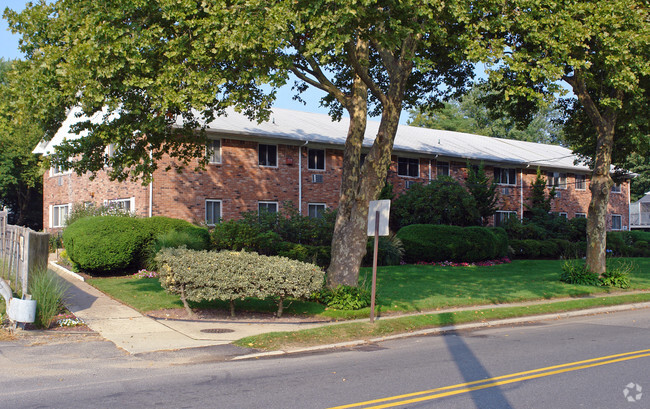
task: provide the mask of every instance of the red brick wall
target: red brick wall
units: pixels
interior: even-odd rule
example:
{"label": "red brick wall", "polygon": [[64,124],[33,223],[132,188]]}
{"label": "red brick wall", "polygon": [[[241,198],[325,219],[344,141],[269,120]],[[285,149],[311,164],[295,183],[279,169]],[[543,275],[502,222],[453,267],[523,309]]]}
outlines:
{"label": "red brick wall", "polygon": [[[153,214],[179,218],[198,223],[205,222],[205,199],[222,200],[222,217],[226,220],[240,217],[241,212],[257,210],[259,201],[277,202],[281,208],[284,201],[291,201],[298,208],[299,186],[299,163],[302,162],[302,212],[307,215],[309,203],[324,203],[330,208],[335,208],[338,203],[343,156],[343,150],[326,148],[325,170],[308,170],[308,148],[278,144],[278,167],[264,167],[258,165],[258,142],[223,138],[221,142],[221,163],[208,165],[205,171],[193,172],[196,163],[190,164],[183,173],[164,172],[165,166],[175,164],[172,159],[164,159],[154,174],[153,191]],[[44,178],[44,225],[48,227],[49,215],[49,205],[56,204],[92,202],[102,204],[104,200],[135,197],[136,213],[145,217],[149,212],[149,187],[134,182],[110,183],[102,172],[91,182],[87,176],[78,177],[74,174],[52,177],[47,173]],[[587,189],[582,191],[575,189],[575,175],[568,173],[566,189],[557,189],[561,196],[553,201],[552,212],[568,212],[568,218],[574,218],[576,213],[586,213],[590,197],[587,177]],[[388,178],[394,187],[394,193],[399,194],[405,191],[407,180],[425,183],[437,177],[437,160],[424,158],[419,159],[419,178],[405,177],[397,175],[397,156],[393,156]],[[517,169],[517,186],[499,187],[499,204],[502,210],[521,212],[520,169]],[[624,183],[620,193],[612,193],[610,197],[609,212],[622,215],[622,226],[628,226],[628,184]],[[463,183],[467,176],[466,162],[444,160],[450,164],[450,175]],[[524,169],[523,200],[528,205],[531,190],[531,186],[536,176],[536,168]],[[311,178],[315,173],[323,176],[323,183],[314,183]],[[486,166],[487,175],[493,175],[493,167]],[[298,151],[302,150],[302,161],[298,158]],[[608,218],[608,226],[611,226],[611,214]]]}

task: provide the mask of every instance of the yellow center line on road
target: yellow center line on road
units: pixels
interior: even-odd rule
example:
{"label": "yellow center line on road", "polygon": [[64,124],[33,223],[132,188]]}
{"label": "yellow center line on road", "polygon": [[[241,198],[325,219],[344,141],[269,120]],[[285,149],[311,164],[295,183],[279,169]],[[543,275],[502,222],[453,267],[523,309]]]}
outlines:
{"label": "yellow center line on road", "polygon": [[[407,394],[333,407],[328,409],[346,409],[351,408],[378,409],[398,406],[446,397],[502,385],[569,372],[604,365],[650,356],[650,349],[636,351],[595,358],[547,367],[464,383]],[[385,402],[391,402],[382,405],[374,406],[369,406]],[[421,396],[418,398],[412,397]]]}

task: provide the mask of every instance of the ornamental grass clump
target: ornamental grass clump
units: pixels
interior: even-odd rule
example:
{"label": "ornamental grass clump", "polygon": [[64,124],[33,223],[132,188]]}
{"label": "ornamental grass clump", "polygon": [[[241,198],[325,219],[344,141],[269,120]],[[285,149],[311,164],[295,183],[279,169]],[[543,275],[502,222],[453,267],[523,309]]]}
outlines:
{"label": "ornamental grass clump", "polygon": [[316,265],[293,260],[283,257],[258,255],[258,253],[229,251],[214,252],[189,250],[185,248],[171,248],[161,250],[156,257],[161,284],[168,292],[179,295],[188,313],[192,315],[188,301],[196,302],[218,300],[229,301],[231,317],[235,315],[235,301],[247,298],[255,298],[259,299],[274,298],[278,306],[277,317],[282,317],[284,299],[289,298],[305,298],[323,287],[324,272]]}
{"label": "ornamental grass clump", "polygon": [[53,319],[63,308],[63,300],[68,286],[52,272],[44,269],[36,270],[30,274],[29,281],[29,290],[33,299],[36,300],[36,313],[34,325],[39,328],[48,329]]}

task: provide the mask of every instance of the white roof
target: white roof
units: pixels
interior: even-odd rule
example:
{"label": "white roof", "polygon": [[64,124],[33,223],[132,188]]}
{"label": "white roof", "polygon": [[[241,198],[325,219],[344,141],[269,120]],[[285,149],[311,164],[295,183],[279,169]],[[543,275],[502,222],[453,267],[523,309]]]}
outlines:
{"label": "white roof", "polygon": [[[399,125],[394,145],[394,154],[410,154],[424,157],[429,156],[433,157],[438,156],[442,159],[470,160],[521,166],[530,166],[584,172],[589,172],[588,166],[573,163],[579,158],[569,149],[563,146],[489,137],[472,134]],[[343,147],[347,134],[349,118],[343,118],[340,122],[334,121],[327,115],[274,108],[269,121],[258,123],[251,121],[242,114],[229,110],[226,116],[218,117],[206,125],[209,132],[249,138],[265,138],[278,140],[288,144],[301,145],[305,142]],[[85,136],[70,133],[70,125],[85,119],[75,117],[81,110],[77,108],[71,110],[68,116],[50,142],[39,144],[33,152],[47,155],[53,153],[55,147],[66,139],[74,139]],[[371,147],[379,127],[379,121],[368,120],[364,146]],[[102,120],[103,113],[98,113],[91,120],[96,123]],[[181,126],[182,117],[176,123]]]}

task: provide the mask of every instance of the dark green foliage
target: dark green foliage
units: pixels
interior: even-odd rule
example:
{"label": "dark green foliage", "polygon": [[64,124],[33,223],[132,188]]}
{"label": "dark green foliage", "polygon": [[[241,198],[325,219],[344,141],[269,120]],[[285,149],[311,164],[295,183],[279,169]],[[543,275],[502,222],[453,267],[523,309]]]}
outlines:
{"label": "dark green foliage", "polygon": [[326,305],[330,308],[338,310],[358,310],[369,306],[371,302],[371,291],[363,286],[355,287],[344,285],[340,285],[333,289],[324,289],[317,293],[316,297],[318,301]]}
{"label": "dark green foliage", "polygon": [[476,169],[468,163],[467,165],[468,175],[465,185],[472,197],[474,198],[479,215],[481,219],[481,225],[485,225],[488,218],[495,214],[498,209],[497,204],[498,200],[497,185],[494,181],[486,175],[482,161]]}
{"label": "dark green foliage", "polygon": [[513,240],[511,239],[509,243],[512,250],[512,254],[513,258],[517,258],[534,259],[538,258],[540,253],[540,241],[536,240],[529,239],[519,240],[515,239]]}
{"label": "dark green foliage", "polygon": [[331,250],[330,246],[314,246],[291,243],[284,243],[284,249],[278,251],[278,255],[291,259],[315,264],[325,269],[329,265],[331,256]]}
{"label": "dark green foliage", "polygon": [[403,228],[397,233],[397,237],[401,239],[405,250],[404,260],[411,263],[416,262],[446,261],[471,262],[494,259],[499,256],[497,243],[499,240],[491,229],[476,226],[463,228],[458,226],[436,225],[411,225]]}
{"label": "dark green foliage", "polygon": [[280,255],[296,260],[312,262],[324,267],[329,265],[331,253],[329,247],[331,243],[336,212],[327,210],[321,218],[316,218],[300,215],[290,203],[284,203],[280,214],[251,212],[243,213],[240,220],[232,220],[216,225],[212,233],[212,246],[218,250],[242,250],[253,251],[266,255]]}
{"label": "dark green foliage", "polygon": [[504,257],[508,256],[509,248],[509,242],[507,233],[504,228],[498,227],[493,227],[489,229],[494,234],[496,239],[495,243],[496,253],[497,257]]}
{"label": "dark green foliage", "polygon": [[77,220],[88,217],[107,216],[138,217],[134,215],[134,214],[119,208],[107,206],[86,206],[82,204],[74,204],[66,221],[66,226],[70,226]]}
{"label": "dark green foliage", "polygon": [[536,240],[530,239],[518,240],[514,239],[509,241],[513,258],[532,259],[542,258],[543,259],[553,259],[564,258],[569,259],[583,257],[586,253],[586,242],[582,241],[578,242],[571,242],[567,240],[559,239]]}
{"label": "dark green foliage", "polygon": [[63,237],[65,247],[68,255],[76,267],[90,274],[125,274],[130,270],[142,267],[146,261],[149,246],[155,237],[173,230],[185,232],[197,242],[202,241],[206,248],[209,236],[206,229],[194,226],[186,221],[164,217],[142,218],[137,218],[117,216],[99,216],[78,219],[64,230]]}
{"label": "dark green foliage", "polygon": [[[404,248],[402,242],[394,233],[389,236],[380,236],[378,240],[378,251],[377,264],[378,266],[399,265],[404,253]],[[374,237],[370,237],[367,242],[367,250],[362,262],[362,266],[373,266],[374,248]]]}
{"label": "dark green foliage", "polygon": [[615,232],[607,232],[607,248],[614,256],[631,257],[650,257],[650,249],[648,246],[648,242],[650,242],[650,232],[636,231],[619,231]]}
{"label": "dark green foliage", "polygon": [[589,285],[593,285],[597,286],[601,284],[598,275],[588,270],[583,261],[573,260],[566,260],[562,266],[562,272],[560,276],[560,280],[568,284]]}
{"label": "dark green foliage", "polygon": [[533,218],[545,215],[549,213],[551,209],[551,203],[556,194],[554,186],[547,196],[546,191],[547,180],[542,176],[541,169],[537,167],[537,173],[536,178],[532,185],[532,190],[530,199],[531,203],[530,205],[526,205],[527,209],[533,213]]}
{"label": "dark green foliage", "polygon": [[480,225],[480,217],[476,201],[460,183],[450,177],[442,177],[426,185],[416,184],[394,200],[391,206],[391,229],[396,231],[403,227],[414,224],[438,224],[460,226]]}
{"label": "dark green foliage", "polygon": [[611,259],[607,261],[607,269],[600,277],[595,273],[591,273],[583,261],[573,260],[569,260],[565,261],[562,267],[562,272],[560,280],[569,284],[591,285],[611,287],[626,288],[630,288],[630,275],[636,267],[634,263],[622,260],[618,260],[615,264]]}
{"label": "dark green foliage", "polygon": [[[173,230],[157,235],[148,248],[146,264],[149,269],[156,270],[157,266],[155,262],[155,257],[158,252],[165,248],[176,248],[183,247],[193,250],[207,250],[209,247],[209,236],[206,229],[198,228],[190,228],[182,230]],[[206,243],[206,238],[208,239]]]}

